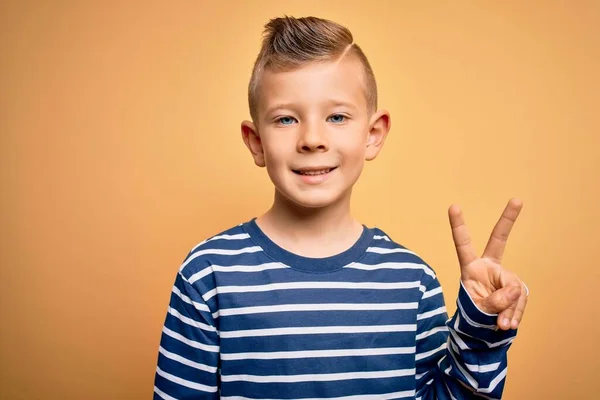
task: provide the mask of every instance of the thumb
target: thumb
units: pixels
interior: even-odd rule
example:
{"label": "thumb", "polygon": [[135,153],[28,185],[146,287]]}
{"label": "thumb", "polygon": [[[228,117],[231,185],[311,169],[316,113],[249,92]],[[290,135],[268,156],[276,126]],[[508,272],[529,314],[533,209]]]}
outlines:
{"label": "thumb", "polygon": [[517,301],[520,296],[521,292],[520,286],[509,286],[497,290],[487,297],[481,302],[485,312],[497,314],[509,308]]}

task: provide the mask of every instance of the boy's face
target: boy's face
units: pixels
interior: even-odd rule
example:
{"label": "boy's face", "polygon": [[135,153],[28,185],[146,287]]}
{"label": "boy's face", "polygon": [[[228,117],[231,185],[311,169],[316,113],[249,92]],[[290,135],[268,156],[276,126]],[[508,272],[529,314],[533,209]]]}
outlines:
{"label": "boy's face", "polygon": [[258,121],[254,124],[246,120],[242,124],[243,139],[253,155],[256,164],[267,168],[268,173],[278,192],[298,205],[311,208],[327,206],[349,197],[352,187],[360,175],[365,161],[375,158],[382,146],[390,126],[389,114],[385,111],[369,112],[365,92],[363,66],[353,57],[346,57],[340,61],[313,63],[291,71],[277,72],[266,70],[261,77],[258,96]]}

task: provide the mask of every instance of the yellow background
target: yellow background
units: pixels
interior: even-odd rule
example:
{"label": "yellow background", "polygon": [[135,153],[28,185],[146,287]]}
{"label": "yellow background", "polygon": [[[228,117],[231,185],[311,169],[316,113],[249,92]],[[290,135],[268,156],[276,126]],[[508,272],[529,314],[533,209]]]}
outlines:
{"label": "yellow background", "polygon": [[595,399],[600,391],[597,308],[599,271],[600,134],[600,3],[593,1],[460,1],[228,1],[130,2],[4,1],[0,3],[1,277],[0,399],[151,399],[158,343],[172,284],[180,262],[195,243],[263,212],[270,205],[272,190],[265,171],[255,167],[240,138],[239,122],[248,116],[245,87],[260,43],[262,27],[271,17],[315,15],[332,19],[350,28],[372,63],[380,89],[380,105],[391,111],[393,127],[381,157],[367,166],[353,198],[353,210],[363,223],[384,229],[392,238],[421,254],[439,273],[450,313],[454,312],[459,272],[447,219],[447,207],[454,202],[462,205],[478,250],[482,251],[490,231],[511,195],[522,198],[525,206],[510,239],[504,264],[519,274],[533,292],[519,336],[510,351],[505,399]]}

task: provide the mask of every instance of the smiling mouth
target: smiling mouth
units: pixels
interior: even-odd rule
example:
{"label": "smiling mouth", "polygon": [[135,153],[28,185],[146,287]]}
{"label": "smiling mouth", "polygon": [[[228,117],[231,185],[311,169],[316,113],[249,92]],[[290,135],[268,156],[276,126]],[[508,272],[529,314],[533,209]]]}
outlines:
{"label": "smiling mouth", "polygon": [[312,169],[293,170],[293,172],[299,175],[313,176],[322,175],[326,174],[336,169],[338,167],[334,167],[332,168]]}

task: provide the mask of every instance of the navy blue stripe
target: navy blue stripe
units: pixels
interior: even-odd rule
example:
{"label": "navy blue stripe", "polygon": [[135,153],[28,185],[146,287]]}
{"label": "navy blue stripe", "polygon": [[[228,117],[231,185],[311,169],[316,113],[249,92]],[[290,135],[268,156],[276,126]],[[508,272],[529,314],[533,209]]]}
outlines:
{"label": "navy blue stripe", "polygon": [[411,347],[415,346],[415,332],[397,332],[387,333],[358,333],[342,335],[335,334],[292,335],[234,338],[229,338],[221,342],[221,351],[225,353],[262,352],[283,351],[320,350],[333,349],[362,348],[405,347]]}
{"label": "navy blue stripe", "polygon": [[[300,304],[320,302],[327,303],[385,303],[408,302],[417,302],[422,294],[418,289],[399,289],[393,290],[377,289],[285,289],[276,291],[262,292],[230,293],[218,295],[218,303],[221,308],[230,308],[279,304]],[[216,297],[210,300],[215,303],[217,303]]]}
{"label": "navy blue stripe", "polygon": [[287,327],[299,327],[346,326],[369,326],[386,325],[409,324],[416,324],[416,315],[417,309],[410,311],[405,310],[383,311],[366,311],[362,310],[352,311],[320,311],[284,312],[238,315],[227,317],[222,317],[220,321],[221,332],[239,329],[240,326],[244,329],[263,329]]}

